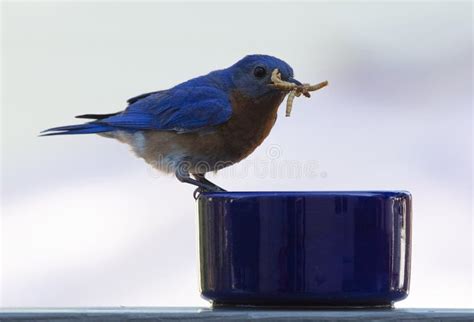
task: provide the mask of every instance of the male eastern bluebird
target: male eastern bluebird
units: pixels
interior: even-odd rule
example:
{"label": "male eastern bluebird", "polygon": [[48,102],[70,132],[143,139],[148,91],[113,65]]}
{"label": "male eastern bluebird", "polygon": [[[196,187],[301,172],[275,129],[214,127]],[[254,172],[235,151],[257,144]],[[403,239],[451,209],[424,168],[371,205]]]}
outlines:
{"label": "male eastern bluebird", "polygon": [[123,111],[109,114],[88,114],[76,116],[83,119],[94,119],[84,124],[56,127],[43,131],[48,133],[42,135],[84,134],[97,133],[105,137],[113,138],[130,145],[135,154],[157,169],[168,173],[173,172],[179,181],[192,184],[198,187],[197,191],[226,191],[205,178],[205,172],[216,171],[244,159],[258,147],[268,135],[276,120],[278,107],[290,91],[272,86],[271,73],[277,68],[283,81],[303,85],[293,78],[293,69],[285,62],[275,57],[264,55],[249,55],[228,68],[211,72],[207,75],[195,78],[165,90],[147,93],[129,99],[127,108]]}

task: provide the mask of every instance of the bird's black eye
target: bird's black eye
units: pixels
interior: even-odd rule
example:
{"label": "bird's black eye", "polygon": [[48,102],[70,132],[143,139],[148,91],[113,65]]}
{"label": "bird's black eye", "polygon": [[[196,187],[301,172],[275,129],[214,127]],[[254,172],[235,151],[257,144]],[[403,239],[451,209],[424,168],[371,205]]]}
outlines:
{"label": "bird's black eye", "polygon": [[254,76],[257,78],[262,78],[266,75],[266,71],[264,67],[260,66],[257,66],[254,70]]}

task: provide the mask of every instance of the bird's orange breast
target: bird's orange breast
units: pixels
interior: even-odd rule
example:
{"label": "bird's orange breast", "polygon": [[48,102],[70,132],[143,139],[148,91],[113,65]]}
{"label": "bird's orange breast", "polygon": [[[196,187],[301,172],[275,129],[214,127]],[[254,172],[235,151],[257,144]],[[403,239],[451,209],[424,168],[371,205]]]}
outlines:
{"label": "bird's orange breast", "polygon": [[283,93],[277,93],[257,99],[253,99],[245,97],[235,92],[231,94],[231,102],[233,111],[231,119],[227,122],[219,126],[217,131],[225,144],[222,148],[237,162],[246,157],[256,149],[263,141],[267,137],[276,121],[278,108],[285,96]]}

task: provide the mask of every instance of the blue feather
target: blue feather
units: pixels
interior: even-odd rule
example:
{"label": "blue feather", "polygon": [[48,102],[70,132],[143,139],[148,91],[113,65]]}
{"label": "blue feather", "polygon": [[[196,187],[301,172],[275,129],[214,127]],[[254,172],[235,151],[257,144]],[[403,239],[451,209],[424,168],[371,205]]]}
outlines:
{"label": "blue feather", "polygon": [[[107,132],[115,130],[109,126],[101,124],[91,123],[85,123],[87,124],[72,125],[68,126],[64,126],[52,128],[43,131],[40,133],[46,133],[39,135],[42,136],[64,135],[79,134],[87,134]],[[48,132],[55,132],[53,133],[47,133]]]}
{"label": "blue feather", "polygon": [[99,123],[122,129],[135,130],[159,130],[185,132],[194,131],[206,127],[217,125],[225,122],[232,116],[232,108],[227,93],[217,88],[208,86],[196,86],[189,88],[176,87],[166,91],[150,95],[132,104],[122,113],[98,121]]}

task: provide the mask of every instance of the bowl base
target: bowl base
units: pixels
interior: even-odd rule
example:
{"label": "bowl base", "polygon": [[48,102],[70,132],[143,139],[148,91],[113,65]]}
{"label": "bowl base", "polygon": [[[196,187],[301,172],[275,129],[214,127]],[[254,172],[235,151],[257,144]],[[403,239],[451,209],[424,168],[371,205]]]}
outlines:
{"label": "bowl base", "polygon": [[301,305],[276,303],[262,303],[246,304],[227,302],[217,301],[213,301],[212,304],[213,309],[221,309],[236,308],[249,309],[288,310],[335,310],[333,309],[342,310],[358,310],[371,309],[390,310],[395,308],[393,302],[389,303],[365,304],[353,304],[355,305],[344,304],[338,305],[322,303],[321,304],[315,303],[310,303]]}

